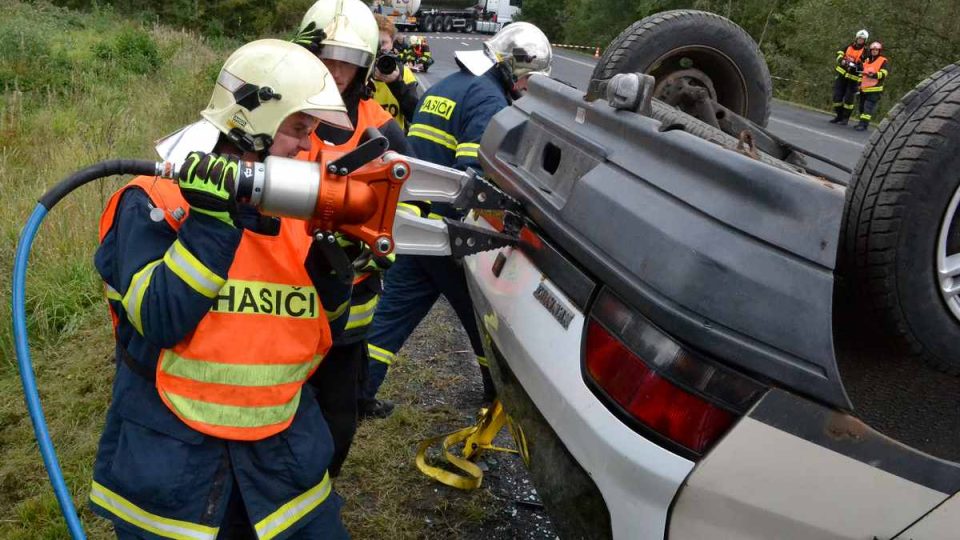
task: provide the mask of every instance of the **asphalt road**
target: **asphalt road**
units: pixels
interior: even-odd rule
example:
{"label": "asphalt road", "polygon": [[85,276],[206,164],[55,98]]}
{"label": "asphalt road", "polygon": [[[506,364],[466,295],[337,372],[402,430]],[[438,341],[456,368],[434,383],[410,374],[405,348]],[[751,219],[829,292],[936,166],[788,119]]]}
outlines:
{"label": "asphalt road", "polygon": [[[831,159],[852,169],[856,165],[870,132],[857,132],[850,126],[838,126],[827,123],[831,116],[825,113],[802,108],[786,102],[774,101],[771,119],[768,126],[775,135],[796,146]],[[435,61],[428,73],[417,74],[422,86],[427,88],[458,69],[454,59],[454,51],[480,49],[482,41],[489,36],[436,33],[426,35]],[[567,50],[554,48],[553,77],[585,90],[596,60],[589,54],[580,54]],[[822,167],[832,175],[845,177],[846,173],[829,166]]]}

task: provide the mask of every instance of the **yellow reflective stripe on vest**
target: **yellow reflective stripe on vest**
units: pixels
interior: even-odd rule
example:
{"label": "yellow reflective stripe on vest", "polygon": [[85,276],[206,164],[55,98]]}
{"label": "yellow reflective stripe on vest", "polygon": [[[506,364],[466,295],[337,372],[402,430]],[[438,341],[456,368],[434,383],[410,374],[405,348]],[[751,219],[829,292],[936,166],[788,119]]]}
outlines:
{"label": "yellow reflective stripe on vest", "polygon": [[295,364],[231,364],[191,359],[180,356],[170,350],[165,350],[161,364],[162,371],[171,375],[205,383],[257,387],[278,385],[305,381],[311,370],[321,362],[322,356],[316,355],[311,361]]}
{"label": "yellow reflective stripe on vest", "polygon": [[154,271],[163,260],[156,260],[149,263],[145,266],[133,276],[131,283],[126,293],[121,299],[129,321],[142,336],[143,332],[141,317],[141,309],[144,296],[148,287]]}
{"label": "yellow reflective stripe on vest", "polygon": [[376,307],[379,299],[379,295],[374,295],[370,300],[363,304],[350,307],[350,313],[346,328],[348,330],[368,325],[372,322]]}
{"label": "yellow reflective stripe on vest", "polygon": [[178,238],[165,253],[163,260],[167,267],[194,290],[208,298],[214,298],[227,281],[211,271],[184,246]]}
{"label": "yellow reflective stripe on vest", "polygon": [[256,524],[255,529],[260,540],[268,540],[274,538],[282,533],[326,500],[332,488],[328,473],[325,473],[323,480],[314,487],[288,502]]}
{"label": "yellow reflective stripe on vest", "polygon": [[265,282],[228,279],[217,295],[211,311],[223,313],[269,315],[302,319],[318,319],[319,298],[313,286],[295,286]]}
{"label": "yellow reflective stripe on vest", "polygon": [[165,538],[191,540],[216,539],[219,529],[194,523],[162,517],[144,510],[95,481],[91,485],[90,499],[93,503],[122,520],[144,530]]}
{"label": "yellow reflective stripe on vest", "polygon": [[371,359],[390,365],[395,357],[395,354],[387,350],[368,343],[368,354]]}
{"label": "yellow reflective stripe on vest", "polygon": [[429,125],[419,124],[411,124],[408,136],[416,136],[434,142],[451,150],[455,151],[457,147],[458,142],[454,136],[449,133]]}
{"label": "yellow reflective stripe on vest", "polygon": [[296,412],[302,390],[299,389],[291,401],[285,404],[274,406],[237,406],[213,403],[191,399],[165,390],[164,395],[175,410],[178,415],[188,420],[220,426],[244,428],[259,427],[275,424],[289,420]]}
{"label": "yellow reflective stripe on vest", "polygon": [[350,305],[350,301],[349,299],[345,301],[333,311],[325,311],[326,317],[327,315],[328,322],[332,322],[340,317],[346,312]]}
{"label": "yellow reflective stripe on vest", "polygon": [[480,144],[478,143],[460,143],[457,147],[455,157],[477,157]]}
{"label": "yellow reflective stripe on vest", "polygon": [[877,85],[879,86],[875,86],[867,88],[863,88],[862,87],[861,92],[866,93],[874,93],[883,92],[884,88],[882,85]]}

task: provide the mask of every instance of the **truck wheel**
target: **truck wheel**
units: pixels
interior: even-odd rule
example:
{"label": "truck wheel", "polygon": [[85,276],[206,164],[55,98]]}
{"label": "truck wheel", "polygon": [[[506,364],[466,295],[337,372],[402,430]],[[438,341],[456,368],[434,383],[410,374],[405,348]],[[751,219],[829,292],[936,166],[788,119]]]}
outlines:
{"label": "truck wheel", "polygon": [[443,20],[443,26],[442,28],[443,32],[451,32],[453,28],[453,16],[447,15]]}
{"label": "truck wheel", "polygon": [[634,23],[611,42],[595,67],[591,79],[607,79],[618,73],[641,72],[653,75],[656,79],[655,97],[665,99],[681,85],[687,84],[706,88],[718,103],[760,125],[765,127],[770,114],[772,83],[768,68],[757,45],[745,31],[729,20],[716,14],[690,10],[672,10],[652,15]]}
{"label": "truck wheel", "polygon": [[433,32],[435,28],[435,20],[433,16],[429,15],[425,17],[424,28],[425,26],[425,32]]}
{"label": "truck wheel", "polygon": [[960,192],[960,64],[953,64],[925,80],[899,102],[871,138],[848,186],[840,260],[840,274],[846,287],[851,291],[857,317],[871,322],[876,335],[906,359],[919,360],[943,372],[960,376]]}

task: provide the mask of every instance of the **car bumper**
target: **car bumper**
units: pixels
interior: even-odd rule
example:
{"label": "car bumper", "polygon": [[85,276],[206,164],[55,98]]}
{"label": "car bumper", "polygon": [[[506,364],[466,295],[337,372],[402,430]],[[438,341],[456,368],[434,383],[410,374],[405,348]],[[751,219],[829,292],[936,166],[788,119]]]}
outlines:
{"label": "car bumper", "polygon": [[[609,530],[614,538],[663,538],[670,506],[681,485],[693,466],[692,462],[657,445],[632,430],[615,417],[588,388],[581,375],[581,348],[585,316],[519,249],[508,249],[482,253],[465,259],[467,280],[481,327],[489,337],[490,358],[498,358],[495,379],[506,401],[505,405],[526,437],[531,471],[563,466],[561,471],[543,470],[545,475],[578,475],[577,468],[584,470],[601,495],[609,515]],[[536,483],[555,521],[592,523],[588,517],[557,515],[556,508],[550,508],[554,490],[541,480]],[[533,293],[544,288],[569,317],[566,326]],[[557,440],[577,466],[563,465],[566,461],[553,447],[552,439]],[[499,252],[505,255],[502,271],[494,275],[493,266]]]}

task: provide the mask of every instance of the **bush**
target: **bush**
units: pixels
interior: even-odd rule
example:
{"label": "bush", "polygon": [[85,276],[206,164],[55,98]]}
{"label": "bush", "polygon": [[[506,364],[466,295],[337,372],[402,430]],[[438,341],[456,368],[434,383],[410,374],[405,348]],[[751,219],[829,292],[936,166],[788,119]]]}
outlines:
{"label": "bush", "polygon": [[97,58],[104,61],[111,62],[128,71],[138,74],[146,74],[155,71],[162,63],[159,49],[149,34],[141,30],[125,29],[112,42],[102,42],[95,44],[94,53]]}

